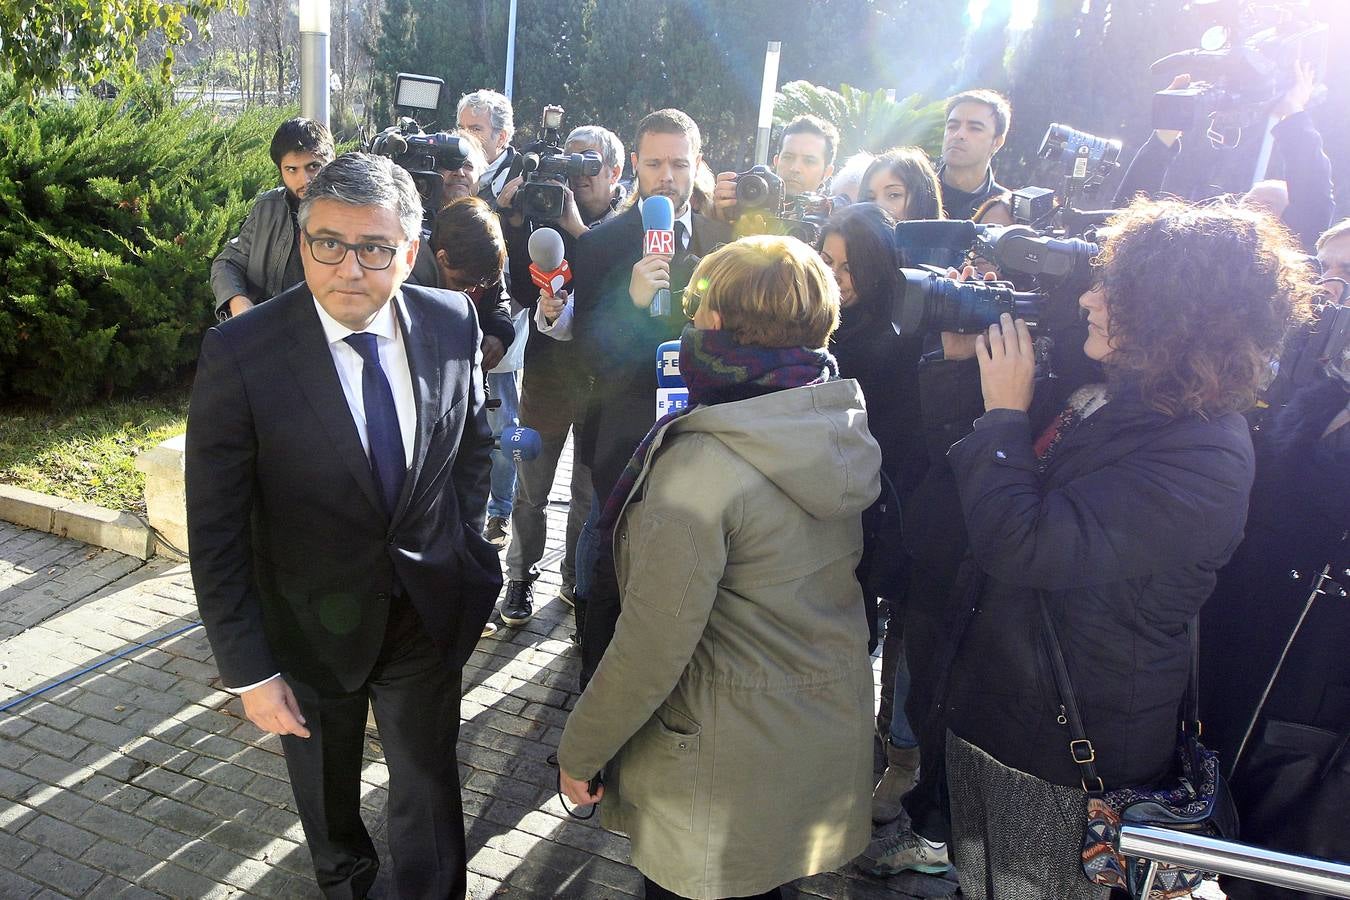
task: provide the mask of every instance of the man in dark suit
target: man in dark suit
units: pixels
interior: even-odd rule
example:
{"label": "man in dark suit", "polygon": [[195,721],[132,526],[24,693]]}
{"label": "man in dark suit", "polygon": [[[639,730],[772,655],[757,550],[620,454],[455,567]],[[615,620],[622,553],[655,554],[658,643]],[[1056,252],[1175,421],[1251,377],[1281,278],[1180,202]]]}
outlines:
{"label": "man in dark suit", "polygon": [[[701,155],[701,135],[690,116],[674,108],[648,113],[639,124],[631,160],[636,175],[637,201],[626,211],[580,236],[574,263],[574,332],[580,354],[591,365],[596,381],[576,449],[578,459],[591,468],[596,506],[601,509],[633,453],[656,419],[656,351],[661,342],[678,338],[687,322],[680,297],[698,259],[732,237],[727,225],[692,212],[689,202]],[[617,586],[612,583],[612,560],[596,564],[600,541],[592,516],[577,547],[578,626],[582,643],[583,683],[603,652],[617,614]],[[676,256],[643,255],[642,200],[655,195],[669,196],[675,210]],[[668,315],[652,316],[649,308],[658,289],[671,289],[674,298]]]}
{"label": "man in dark suit", "polygon": [[246,715],[262,730],[280,735],[319,886],[329,898],[364,898],[374,882],[379,860],[359,813],[359,781],[368,702],[373,706],[390,772],[389,831],[394,887],[401,898],[463,897],[466,886],[464,832],[456,762],[461,668],[488,617],[502,580],[496,554],[480,538],[491,446],[476,358],[482,338],[466,296],[403,285],[417,252],[422,207],[410,176],[386,159],[351,152],[328,164],[312,182],[299,212],[305,281],[250,314],[211,329],[203,344],[189,412],[186,467],[191,568],[200,608],[224,686],[241,694]]}

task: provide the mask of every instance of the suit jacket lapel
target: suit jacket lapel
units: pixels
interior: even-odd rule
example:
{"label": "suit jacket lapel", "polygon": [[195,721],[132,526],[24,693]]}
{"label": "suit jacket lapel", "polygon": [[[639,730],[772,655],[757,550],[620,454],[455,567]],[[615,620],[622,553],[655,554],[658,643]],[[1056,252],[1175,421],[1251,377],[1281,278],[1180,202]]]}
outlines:
{"label": "suit jacket lapel", "polygon": [[334,449],[347,465],[361,490],[376,510],[382,512],[383,508],[371,468],[340,382],[322,326],[314,309],[312,294],[302,286],[296,290],[296,296],[288,299],[295,304],[291,331],[292,340],[288,361],[293,374],[317,416]]}
{"label": "suit jacket lapel", "polygon": [[444,372],[436,361],[446,358],[438,351],[439,340],[436,330],[427,323],[423,311],[417,303],[411,302],[406,289],[394,299],[399,326],[402,331],[413,387],[417,420],[413,457],[398,506],[392,519],[395,524],[406,509],[412,497],[427,454],[432,429],[440,416],[443,390]]}

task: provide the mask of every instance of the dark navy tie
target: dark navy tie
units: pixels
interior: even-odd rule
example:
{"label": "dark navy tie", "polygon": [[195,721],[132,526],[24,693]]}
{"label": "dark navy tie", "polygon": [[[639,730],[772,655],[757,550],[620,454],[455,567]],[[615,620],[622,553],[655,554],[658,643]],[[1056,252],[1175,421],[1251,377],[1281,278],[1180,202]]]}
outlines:
{"label": "dark navy tie", "polygon": [[392,516],[397,506],[406,474],[406,461],[403,442],[393,395],[389,382],[379,360],[376,335],[368,332],[352,333],[344,339],[362,358],[362,389],[367,438],[371,466],[382,495],[386,512]]}

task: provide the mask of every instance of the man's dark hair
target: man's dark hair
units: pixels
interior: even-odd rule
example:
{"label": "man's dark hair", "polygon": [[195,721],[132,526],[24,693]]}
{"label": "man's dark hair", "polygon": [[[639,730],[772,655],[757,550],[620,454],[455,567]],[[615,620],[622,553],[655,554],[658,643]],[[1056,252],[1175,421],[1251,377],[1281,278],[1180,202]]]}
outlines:
{"label": "man's dark hair", "polygon": [[949,117],[956,106],[962,103],[970,102],[982,104],[988,106],[992,111],[995,122],[995,136],[1000,137],[1006,134],[1010,126],[1011,116],[1011,109],[1009,101],[996,91],[985,89],[976,89],[957,94],[947,99],[945,116]]}
{"label": "man's dark hair", "polygon": [[462,271],[472,280],[478,282],[500,275],[505,263],[507,253],[498,218],[489,205],[477,197],[466,197],[455,201],[440,211],[434,221],[430,240],[432,253],[445,249],[448,267]]}
{"label": "man's dark hair", "polygon": [[334,142],[328,129],[320,123],[306,118],[293,118],[282,123],[275,133],[270,146],[270,156],[275,165],[280,168],[282,160],[288,153],[299,151],[311,152],[322,158],[326,162],[331,161],[335,155]]}
{"label": "man's dark hair", "polygon": [[685,113],[675,108],[667,108],[647,114],[638,124],[633,150],[639,151],[642,137],[648,133],[662,133],[683,135],[688,138],[693,152],[697,157],[701,151],[701,135],[697,124]]}
{"label": "man's dark hair", "polygon": [[783,144],[790,135],[799,134],[815,134],[825,139],[825,162],[827,166],[832,165],[835,159],[839,138],[838,129],[831,123],[813,115],[806,114],[798,116],[789,122],[781,134]]}

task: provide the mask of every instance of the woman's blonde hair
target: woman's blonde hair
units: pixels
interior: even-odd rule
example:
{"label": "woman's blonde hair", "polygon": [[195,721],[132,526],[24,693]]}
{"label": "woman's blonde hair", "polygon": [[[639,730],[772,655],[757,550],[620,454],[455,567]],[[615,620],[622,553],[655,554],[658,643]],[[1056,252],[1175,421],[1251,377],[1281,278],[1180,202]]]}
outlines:
{"label": "woman's blonde hair", "polygon": [[699,263],[685,292],[686,309],[691,315],[699,303],[720,314],[722,326],[739,344],[754,346],[823,348],[839,321],[839,290],[833,274],[811,247],[793,237],[762,235],[742,238],[711,253]]}

